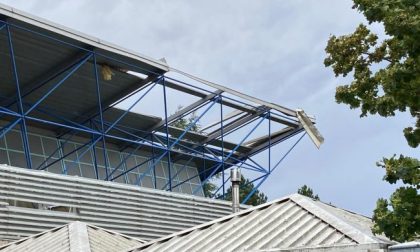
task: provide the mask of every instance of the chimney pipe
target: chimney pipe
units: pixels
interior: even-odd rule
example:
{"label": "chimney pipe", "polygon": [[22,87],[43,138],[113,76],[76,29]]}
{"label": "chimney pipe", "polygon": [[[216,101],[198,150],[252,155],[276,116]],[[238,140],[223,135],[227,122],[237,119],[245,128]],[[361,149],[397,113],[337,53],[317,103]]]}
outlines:
{"label": "chimney pipe", "polygon": [[232,168],[231,171],[232,192],[232,212],[235,213],[240,211],[240,205],[239,200],[240,202],[239,195],[239,185],[241,180],[241,176],[240,172],[238,168]]}

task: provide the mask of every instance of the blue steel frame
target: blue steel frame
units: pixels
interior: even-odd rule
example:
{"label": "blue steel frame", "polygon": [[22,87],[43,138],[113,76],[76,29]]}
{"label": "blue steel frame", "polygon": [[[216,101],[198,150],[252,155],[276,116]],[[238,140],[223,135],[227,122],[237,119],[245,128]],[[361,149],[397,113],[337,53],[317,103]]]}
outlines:
{"label": "blue steel frame", "polygon": [[[279,142],[272,142],[272,116],[285,117],[271,109],[265,108],[263,112],[258,116],[259,120],[234,148],[227,152],[224,139],[228,135],[243,127],[241,126],[225,133],[224,112],[224,101],[232,101],[249,106],[251,105],[222,94],[218,94],[194,85],[160,74],[148,72],[157,76],[139,97],[130,105],[128,109],[113,122],[104,121],[103,113],[115,105],[104,106],[101,96],[101,84],[99,78],[97,58],[99,56],[115,62],[146,71],[137,66],[110,57],[99,53],[92,49],[88,49],[77,46],[45,34],[0,20],[0,31],[6,29],[11,64],[16,91],[16,98],[6,105],[0,107],[0,116],[7,116],[15,118],[1,128],[0,138],[4,137],[7,133],[19,124],[22,137],[22,142],[27,168],[42,170],[68,157],[77,151],[85,148],[73,162],[78,162],[91,149],[93,154],[93,162],[97,179],[113,181],[146,163],[150,163],[148,170],[138,177],[136,184],[140,184],[146,174],[153,172],[154,176],[153,186],[157,188],[155,172],[155,167],[166,155],[168,167],[169,181],[162,189],[170,191],[186,182],[200,176],[202,183],[193,190],[194,195],[217,173],[221,172],[221,186],[210,196],[225,199],[226,185],[229,181],[230,177],[225,178],[225,168],[235,166],[263,174],[250,181],[250,183],[258,183],[242,202],[245,204],[261,185],[275,170],[284,159],[304,136],[304,133],[284,156],[272,166],[272,146]],[[59,73],[55,73],[26,93],[22,94],[19,79],[19,71],[17,67],[11,29],[18,29],[44,37],[63,45],[79,49],[83,54],[80,58],[70,64]],[[97,100],[97,113],[81,123],[72,121],[56,115],[52,109],[50,109],[39,105],[87,62],[91,63],[94,67],[93,75],[95,80]],[[119,124],[124,117],[153,89],[160,85],[163,91],[164,121],[164,134],[158,133],[155,129],[149,132],[140,132]],[[27,125],[28,120],[62,128],[65,132],[58,136],[60,146],[42,163],[36,168],[32,164]],[[168,120],[167,87],[166,80],[174,81],[180,84],[216,95],[199,106],[183,113],[171,121]],[[206,142],[193,147],[185,145],[182,140],[185,136],[215,104],[220,104],[220,134],[221,148],[214,148]],[[268,121],[268,146],[264,149],[268,151],[268,167],[265,168],[252,158],[253,155],[236,157],[235,153],[247,139],[264,121]],[[128,145],[135,146],[114,169],[110,170],[108,162],[106,138],[122,141]],[[56,153],[62,151],[63,146],[76,134],[81,132],[88,133],[91,137],[87,142],[56,160],[48,162]],[[201,108],[205,108],[202,113],[191,122],[177,138],[173,137],[169,132],[169,126],[175,121],[185,117]],[[126,169],[121,173],[119,169],[127,159],[144,146],[152,149],[151,157],[142,163]],[[198,174],[177,184],[173,184],[174,178],[191,163],[194,158],[203,159],[203,167]],[[23,98],[59,75],[63,75],[60,80],[47,90],[35,104],[24,103]],[[101,154],[105,163],[105,177],[99,177],[97,158]],[[31,115],[32,110],[46,114],[62,122],[53,121],[35,117]],[[182,157],[187,160],[175,174],[171,174],[171,166]],[[119,131],[130,137],[123,137],[111,134],[111,130]],[[298,127],[288,138],[303,132],[303,127]],[[95,146],[101,142],[102,153],[97,153]],[[209,168],[205,166],[207,160],[216,163]],[[9,108],[17,103],[17,113]],[[144,89],[142,89],[120,100],[120,102]]]}

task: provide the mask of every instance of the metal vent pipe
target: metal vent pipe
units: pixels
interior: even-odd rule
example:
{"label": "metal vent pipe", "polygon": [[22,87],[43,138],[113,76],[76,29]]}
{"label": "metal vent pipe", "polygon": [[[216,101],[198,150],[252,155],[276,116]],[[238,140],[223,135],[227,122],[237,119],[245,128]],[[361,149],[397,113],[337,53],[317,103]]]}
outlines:
{"label": "metal vent pipe", "polygon": [[237,168],[232,168],[231,170],[232,194],[232,212],[235,213],[240,211],[240,196],[239,187],[241,179],[241,174],[239,169]]}

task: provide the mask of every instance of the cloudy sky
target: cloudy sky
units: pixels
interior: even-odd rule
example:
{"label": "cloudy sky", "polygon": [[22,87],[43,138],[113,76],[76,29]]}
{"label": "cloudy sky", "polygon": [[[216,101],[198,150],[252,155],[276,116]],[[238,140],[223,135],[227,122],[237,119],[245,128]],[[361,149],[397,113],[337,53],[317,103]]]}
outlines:
{"label": "cloudy sky", "polygon": [[[377,116],[359,119],[359,111],[334,103],[334,88],[347,80],[335,79],[331,70],[323,67],[324,51],[328,37],[332,34],[340,35],[352,32],[358,24],[365,21],[362,15],[351,8],[351,0],[339,0],[215,1],[110,1],[98,0],[88,1],[74,0],[70,1],[46,0],[39,1],[21,0],[0,0],[0,2],[138,52],[158,59],[164,56],[170,65],[203,78],[255,96],[259,98],[293,108],[304,108],[307,113],[316,116],[318,126],[326,140],[319,151],[306,136],[261,188],[272,199],[293,193],[304,184],[310,185],[323,201],[370,216],[378,197],[388,197],[395,187],[382,181],[383,171],[375,166],[375,162],[385,156],[401,153],[419,157],[416,151],[408,147],[402,134],[402,129],[414,121],[407,115],[401,114],[396,117],[384,119]],[[374,25],[372,29],[381,34],[381,25]]]}

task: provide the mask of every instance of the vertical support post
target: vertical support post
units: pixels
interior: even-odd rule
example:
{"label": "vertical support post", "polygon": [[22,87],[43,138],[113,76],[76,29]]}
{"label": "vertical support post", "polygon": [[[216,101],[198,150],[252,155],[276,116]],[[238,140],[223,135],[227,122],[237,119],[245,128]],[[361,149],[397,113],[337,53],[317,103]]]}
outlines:
{"label": "vertical support post", "polygon": [[[99,179],[99,173],[97,164],[97,160],[96,149],[94,145],[92,149],[93,157],[93,161],[96,177],[96,179]],[[95,136],[92,132],[91,140],[91,144],[94,144],[95,138]],[[92,120],[88,120],[90,121],[90,127],[93,129],[94,124],[93,124]]]}
{"label": "vertical support post", "polygon": [[223,107],[222,96],[220,96],[220,123],[221,139],[222,145],[221,143],[222,157],[222,199],[225,199],[225,175],[224,170],[225,172],[224,155],[224,134],[223,115]]}
{"label": "vertical support post", "polygon": [[268,115],[269,123],[268,127],[269,133],[269,142],[268,155],[268,159],[269,173],[271,173],[271,112],[269,112],[269,117]]}
{"label": "vertical support post", "polygon": [[29,140],[28,139],[27,129],[25,117],[25,113],[23,109],[23,105],[21,93],[20,88],[19,78],[18,76],[16,62],[13,45],[12,38],[9,25],[8,24],[6,25],[7,31],[8,41],[11,60],[11,64],[13,69],[13,74],[15,81],[17,98],[18,102],[18,112],[20,113],[21,117],[20,126],[22,137],[22,142],[24,150],[27,167],[32,170],[32,162],[30,154]]}
{"label": "vertical support post", "polygon": [[165,127],[167,144],[166,149],[167,147],[167,155],[168,169],[169,187],[169,191],[172,191],[171,171],[171,156],[170,145],[168,125],[168,118],[167,103],[166,86],[165,81],[165,77],[162,78],[163,83],[163,87],[164,103],[165,121]]}
{"label": "vertical support post", "polygon": [[152,161],[153,169],[152,167],[153,171],[153,179],[154,187],[156,190],[157,186],[156,171],[155,156],[154,139],[153,140],[154,135],[152,134],[151,134],[152,150],[152,157],[153,157]]}
{"label": "vertical support post", "polygon": [[[93,55],[94,71],[95,77],[96,91],[97,93],[98,105],[100,120],[101,127],[100,132],[101,130],[101,136],[103,152],[105,169],[105,175],[106,173],[105,179],[108,180],[108,162],[106,150],[105,134],[103,133],[105,132],[104,125],[103,114],[101,97],[98,70],[96,58],[96,54],[94,52]],[[94,145],[93,148],[97,148]]]}

